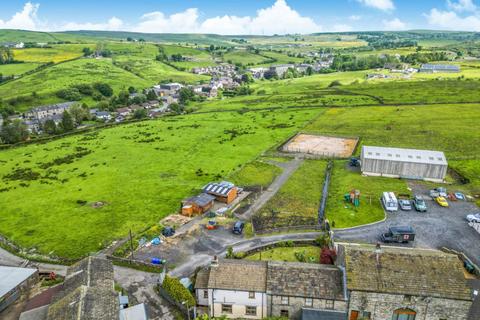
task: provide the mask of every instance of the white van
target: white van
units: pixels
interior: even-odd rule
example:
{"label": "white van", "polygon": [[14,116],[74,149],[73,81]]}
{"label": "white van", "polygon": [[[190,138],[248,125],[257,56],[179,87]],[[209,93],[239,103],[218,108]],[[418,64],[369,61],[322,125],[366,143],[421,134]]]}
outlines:
{"label": "white van", "polygon": [[391,212],[398,211],[398,202],[393,192],[383,192],[383,195],[381,200],[385,210]]}

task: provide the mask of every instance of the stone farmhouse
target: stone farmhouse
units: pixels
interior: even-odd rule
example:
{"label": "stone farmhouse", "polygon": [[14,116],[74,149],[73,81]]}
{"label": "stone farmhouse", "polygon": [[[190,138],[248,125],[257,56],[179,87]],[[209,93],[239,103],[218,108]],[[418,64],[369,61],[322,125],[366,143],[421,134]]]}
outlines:
{"label": "stone farmhouse", "polygon": [[468,315],[473,301],[472,293],[464,276],[462,262],[454,255],[432,250],[392,247],[378,247],[367,245],[356,245],[342,245],[338,247],[339,257],[337,261],[345,266],[349,299],[349,320],[369,319],[374,320],[390,319],[395,320],[471,320]]}

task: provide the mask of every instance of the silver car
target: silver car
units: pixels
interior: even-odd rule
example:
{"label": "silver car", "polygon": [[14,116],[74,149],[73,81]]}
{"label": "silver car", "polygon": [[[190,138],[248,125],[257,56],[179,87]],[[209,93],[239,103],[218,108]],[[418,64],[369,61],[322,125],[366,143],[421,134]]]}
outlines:
{"label": "silver car", "polygon": [[480,213],[475,213],[477,214],[471,214],[466,216],[467,221],[471,222],[480,223]]}

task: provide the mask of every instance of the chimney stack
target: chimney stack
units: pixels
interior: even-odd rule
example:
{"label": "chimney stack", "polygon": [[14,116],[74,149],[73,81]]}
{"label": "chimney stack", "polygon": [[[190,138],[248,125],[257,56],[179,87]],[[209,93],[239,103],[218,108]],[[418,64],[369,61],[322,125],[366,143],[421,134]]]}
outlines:
{"label": "chimney stack", "polygon": [[218,257],[215,255],[212,260],[211,265],[211,267],[217,267],[218,265]]}
{"label": "chimney stack", "polygon": [[382,250],[380,242],[377,242],[375,251],[376,255],[376,258],[377,268],[380,267],[380,255],[382,252]]}

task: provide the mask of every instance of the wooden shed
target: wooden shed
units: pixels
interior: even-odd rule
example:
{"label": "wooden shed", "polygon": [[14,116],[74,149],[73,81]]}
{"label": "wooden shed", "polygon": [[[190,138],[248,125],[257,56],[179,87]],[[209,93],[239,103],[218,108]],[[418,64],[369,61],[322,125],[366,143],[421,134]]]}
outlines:
{"label": "wooden shed", "polygon": [[443,182],[447,172],[448,164],[444,153],[439,151],[410,149],[367,146],[363,146],[361,153],[361,170],[363,175],[380,176],[399,178],[414,179],[438,182]]}
{"label": "wooden shed", "polygon": [[188,216],[192,216],[202,214],[206,212],[212,208],[214,203],[215,197],[212,196],[205,193],[200,194],[182,201],[182,210],[181,208],[182,215]]}
{"label": "wooden shed", "polygon": [[229,204],[237,198],[238,189],[234,184],[226,181],[223,181],[219,183],[210,183],[203,187],[203,192],[208,194],[214,196],[217,201]]}

